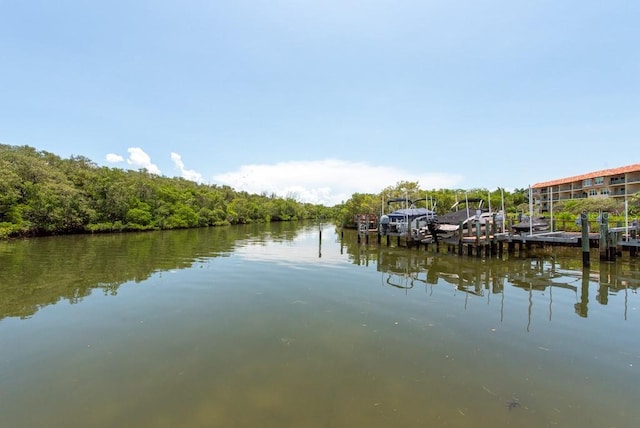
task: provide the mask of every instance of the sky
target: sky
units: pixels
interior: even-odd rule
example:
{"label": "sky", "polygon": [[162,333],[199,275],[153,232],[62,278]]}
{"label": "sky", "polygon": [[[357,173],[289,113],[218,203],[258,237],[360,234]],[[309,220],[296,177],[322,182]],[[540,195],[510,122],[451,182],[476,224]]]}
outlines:
{"label": "sky", "polygon": [[248,191],[296,198],[300,201],[333,205],[349,199],[354,193],[377,193],[402,181],[417,181],[422,189],[524,188],[536,183],[640,162],[640,3],[636,0],[224,0],[112,0],[105,2],[73,0],[0,0],[0,144],[26,145],[64,157],[85,156],[100,166],[149,171],[157,174]]}

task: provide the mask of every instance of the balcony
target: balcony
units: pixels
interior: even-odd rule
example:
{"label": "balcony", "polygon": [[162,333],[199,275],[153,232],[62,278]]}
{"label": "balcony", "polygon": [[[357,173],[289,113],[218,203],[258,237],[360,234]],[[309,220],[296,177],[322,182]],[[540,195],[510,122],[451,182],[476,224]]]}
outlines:
{"label": "balcony", "polygon": [[626,183],[625,177],[617,177],[615,178],[611,178],[610,181],[610,185],[622,185]]}

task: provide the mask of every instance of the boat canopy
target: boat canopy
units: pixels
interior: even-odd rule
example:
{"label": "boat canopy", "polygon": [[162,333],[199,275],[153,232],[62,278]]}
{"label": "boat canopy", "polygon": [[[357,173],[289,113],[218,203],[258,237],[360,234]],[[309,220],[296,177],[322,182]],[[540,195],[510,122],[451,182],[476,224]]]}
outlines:
{"label": "boat canopy", "polygon": [[399,209],[386,215],[390,218],[401,218],[408,217],[413,218],[423,216],[435,216],[436,212],[425,208],[407,208],[405,209]]}

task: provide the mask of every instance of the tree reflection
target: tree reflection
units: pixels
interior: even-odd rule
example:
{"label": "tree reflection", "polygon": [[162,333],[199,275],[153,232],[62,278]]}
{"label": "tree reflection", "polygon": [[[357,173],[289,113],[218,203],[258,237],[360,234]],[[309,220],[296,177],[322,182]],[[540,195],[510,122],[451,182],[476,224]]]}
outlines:
{"label": "tree reflection", "polygon": [[0,320],[7,317],[29,318],[41,308],[64,300],[76,304],[95,290],[100,290],[106,295],[116,296],[120,286],[130,281],[141,282],[158,272],[187,268],[204,259],[230,255],[238,246],[253,245],[263,245],[268,241],[290,241],[309,228],[304,222],[284,222],[276,223],[121,234],[82,235],[38,238],[26,240],[0,241]]}

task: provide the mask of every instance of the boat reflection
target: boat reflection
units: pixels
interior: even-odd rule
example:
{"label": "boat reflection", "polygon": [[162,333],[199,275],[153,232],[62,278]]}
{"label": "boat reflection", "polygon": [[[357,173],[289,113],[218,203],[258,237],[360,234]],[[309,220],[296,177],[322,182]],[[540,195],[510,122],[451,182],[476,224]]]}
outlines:
{"label": "boat reflection", "polygon": [[598,289],[595,301],[601,305],[607,305],[612,298],[624,292],[625,320],[627,316],[629,294],[636,294],[640,284],[640,261],[634,259],[615,263],[594,263],[590,269],[582,269],[579,253],[563,250],[556,254],[545,253],[525,258],[483,259],[436,252],[432,250],[409,249],[382,245],[350,245],[348,241],[344,243],[347,253],[354,252],[352,259],[356,264],[368,265],[374,262],[382,277],[383,285],[408,291],[420,286],[447,286],[458,292],[475,297],[487,297],[505,293],[506,289],[524,291],[531,304],[534,294],[549,299],[549,317],[551,317],[554,290],[560,290],[562,301],[572,301],[577,316],[588,317],[589,289],[592,285]]}

